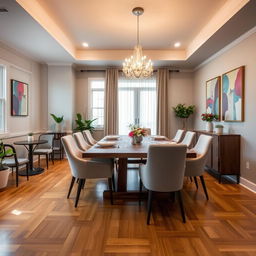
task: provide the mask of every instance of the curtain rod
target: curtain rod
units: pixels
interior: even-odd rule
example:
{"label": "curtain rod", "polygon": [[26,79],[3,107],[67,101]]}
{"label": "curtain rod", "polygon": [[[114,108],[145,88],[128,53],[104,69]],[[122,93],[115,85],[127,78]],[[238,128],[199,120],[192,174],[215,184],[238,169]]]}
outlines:
{"label": "curtain rod", "polygon": [[[93,70],[87,69],[89,70],[84,69],[80,69],[80,72],[106,72],[106,69],[101,69],[97,70],[91,69]],[[178,69],[169,69],[169,72],[177,73],[181,71]],[[153,71],[154,73],[158,71],[156,70]],[[117,70],[120,72],[122,72],[122,70]]]}

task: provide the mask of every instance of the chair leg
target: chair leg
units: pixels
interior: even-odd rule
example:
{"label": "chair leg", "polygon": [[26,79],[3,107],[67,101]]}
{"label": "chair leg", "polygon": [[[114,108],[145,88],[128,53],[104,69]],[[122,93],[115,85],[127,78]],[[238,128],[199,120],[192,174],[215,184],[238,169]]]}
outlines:
{"label": "chair leg", "polygon": [[75,177],[72,177],[69,189],[67,197],[68,199],[70,195],[75,181]]}
{"label": "chair leg", "polygon": [[143,184],[141,179],[139,179],[139,205],[141,205],[142,194],[142,190]]}
{"label": "chair leg", "polygon": [[77,190],[77,194],[75,202],[75,209],[77,207],[80,195],[80,194],[82,187],[83,183],[83,179],[79,179],[78,189]]}
{"label": "chair leg", "polygon": [[115,180],[114,172],[112,176],[112,181],[113,191],[116,191]]}
{"label": "chair leg", "polygon": [[193,182],[193,180],[191,176],[189,177],[191,182]]}
{"label": "chair leg", "polygon": [[176,192],[177,194],[178,199],[180,207],[180,209],[182,217],[183,223],[186,223],[185,212],[184,210],[182,197],[181,190]]}
{"label": "chair leg", "polygon": [[194,180],[197,190],[198,188],[198,183],[197,178],[198,177],[194,176]]}
{"label": "chair leg", "polygon": [[13,176],[13,167],[11,167],[12,174]]}
{"label": "chair leg", "polygon": [[29,168],[29,164],[27,162],[26,166],[26,170],[27,178],[27,182],[29,179],[29,172],[28,174]]}
{"label": "chair leg", "polygon": [[19,176],[18,178],[19,174],[19,168],[20,167],[16,166],[16,187],[18,187],[19,183]]}
{"label": "chair leg", "polygon": [[200,176],[201,183],[203,187],[204,192],[207,200],[209,200],[208,194],[206,186],[203,175]]}
{"label": "chair leg", "polygon": [[46,164],[48,170],[49,164],[49,157],[47,153],[46,156]]}
{"label": "chair leg", "polygon": [[40,168],[40,153],[38,156],[38,165]]}
{"label": "chair leg", "polygon": [[111,205],[113,205],[113,197],[112,184],[112,179],[110,178],[108,178],[108,184],[110,192],[110,197]]}
{"label": "chair leg", "polygon": [[150,220],[152,208],[152,201],[153,195],[153,191],[149,190],[148,195],[148,207],[147,205],[148,210],[147,221],[147,225],[151,224],[150,223]]}
{"label": "chair leg", "polygon": [[52,163],[54,166],[54,156],[52,151],[51,156]]}

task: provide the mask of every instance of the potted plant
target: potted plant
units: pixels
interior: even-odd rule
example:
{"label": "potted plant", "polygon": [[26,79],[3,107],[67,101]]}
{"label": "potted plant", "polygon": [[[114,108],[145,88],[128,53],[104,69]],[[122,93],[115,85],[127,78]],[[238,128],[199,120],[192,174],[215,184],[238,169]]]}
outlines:
{"label": "potted plant", "polygon": [[183,127],[183,129],[187,129],[187,121],[190,116],[191,115],[193,114],[195,110],[195,106],[193,105],[186,106],[185,104],[179,104],[175,107],[173,107],[173,109],[175,113],[176,117],[178,117],[182,119]]}
{"label": "potted plant", "polygon": [[9,167],[8,167],[3,164],[3,160],[5,156],[13,154],[12,148],[5,151],[3,142],[1,140],[0,145],[0,189],[6,187],[8,182],[9,173]]}
{"label": "potted plant", "polygon": [[34,140],[34,136],[32,135],[34,135],[31,131],[30,134],[29,132],[27,136],[29,136],[27,138],[29,142],[33,141]]}
{"label": "potted plant", "polygon": [[87,120],[83,119],[81,114],[79,113],[77,113],[77,119],[75,120],[77,127],[73,130],[76,131],[81,131],[81,132],[85,130],[88,130],[92,132],[95,128],[92,123],[97,119],[89,120],[91,119]]}
{"label": "potted plant", "polygon": [[218,115],[214,114],[207,113],[203,113],[201,116],[202,120],[205,121],[206,121],[206,131],[211,132],[213,131],[213,126],[212,122],[215,121],[219,120],[218,119]]}
{"label": "potted plant", "polygon": [[215,125],[217,135],[218,134],[222,134],[223,132],[223,130],[224,126],[220,124],[216,124],[218,125]]}
{"label": "potted plant", "polygon": [[138,144],[140,144],[142,141],[144,136],[146,136],[146,130],[135,125],[129,125],[129,127],[131,130],[129,134],[129,135],[132,139],[132,143],[133,145]]}
{"label": "potted plant", "polygon": [[50,115],[51,115],[53,119],[56,123],[55,130],[56,128],[56,132],[61,132],[62,126],[61,128],[61,124],[64,118],[64,116],[59,117],[51,113]]}

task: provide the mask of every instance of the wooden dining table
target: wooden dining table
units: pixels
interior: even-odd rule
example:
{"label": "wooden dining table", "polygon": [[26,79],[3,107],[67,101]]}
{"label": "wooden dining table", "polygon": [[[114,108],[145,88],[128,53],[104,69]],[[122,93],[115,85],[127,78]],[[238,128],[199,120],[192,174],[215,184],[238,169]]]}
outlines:
{"label": "wooden dining table", "polygon": [[[155,144],[166,144],[172,142],[166,138],[163,140],[157,140],[152,136],[148,136],[144,137],[142,143],[134,145],[131,142],[131,138],[125,135],[121,135],[116,141],[115,139],[116,145],[111,147],[102,147],[96,144],[82,154],[84,158],[113,158],[118,159],[117,183],[117,192],[124,193],[128,193],[127,188],[127,170],[128,158],[147,158],[148,149],[150,145]],[[187,158],[196,158],[196,153],[191,150],[187,150]],[[106,136],[100,141],[107,141]]]}

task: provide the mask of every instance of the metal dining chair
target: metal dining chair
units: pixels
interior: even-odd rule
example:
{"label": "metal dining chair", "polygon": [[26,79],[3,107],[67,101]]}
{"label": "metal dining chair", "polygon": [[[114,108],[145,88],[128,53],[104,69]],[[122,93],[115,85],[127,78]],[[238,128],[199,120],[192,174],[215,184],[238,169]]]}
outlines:
{"label": "metal dining chair", "polygon": [[141,182],[140,183],[140,194],[142,190],[141,183],[148,191],[148,209],[147,224],[150,224],[150,219],[152,206],[152,202],[153,192],[176,192],[178,197],[183,222],[186,222],[182,199],[181,191],[183,187],[183,184],[185,168],[186,151],[187,149],[186,145],[176,144],[154,144],[149,146],[148,157],[146,165],[141,165],[139,170]]}
{"label": "metal dining chair", "polygon": [[41,144],[37,145],[33,152],[33,155],[37,155],[38,157],[38,163],[40,167],[41,159],[41,155],[44,155],[46,159],[46,165],[48,170],[49,164],[49,159],[53,160],[52,161],[52,164],[54,164],[53,146],[53,141],[54,135],[52,134],[44,133],[39,135],[39,140],[47,140],[47,143],[43,144]]}
{"label": "metal dining chair", "polygon": [[26,158],[21,158],[17,157],[17,153],[15,147],[9,144],[4,144],[4,149],[6,152],[9,148],[10,149],[12,150],[12,154],[5,156],[4,161],[3,159],[3,164],[11,168],[13,172],[13,168],[15,168],[16,174],[16,187],[18,187],[19,181],[19,167],[25,165],[26,167],[27,176],[27,180],[29,180],[28,170],[29,166],[29,160]]}

